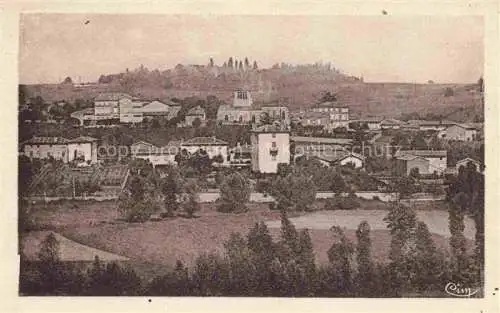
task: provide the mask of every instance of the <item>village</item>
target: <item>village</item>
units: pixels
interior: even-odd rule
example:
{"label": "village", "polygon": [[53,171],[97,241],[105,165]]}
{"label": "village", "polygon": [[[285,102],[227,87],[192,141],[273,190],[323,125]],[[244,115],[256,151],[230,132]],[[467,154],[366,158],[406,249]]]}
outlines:
{"label": "village", "polygon": [[[162,119],[167,122],[176,119],[178,128],[199,128],[211,122],[216,127],[244,127],[248,135],[238,138],[247,141],[233,144],[215,136],[203,136],[202,131],[195,137],[170,140],[163,138],[162,142],[145,139],[140,140],[132,138],[129,145],[103,143],[103,138],[96,138],[86,135],[73,138],[42,136],[38,134],[20,144],[20,155],[45,162],[60,161],[77,173],[88,172],[89,179],[98,170],[105,173],[109,167],[123,167],[121,179],[126,178],[126,160],[144,160],[154,168],[177,165],[181,156],[188,158],[201,155],[207,157],[214,172],[225,169],[246,170],[253,175],[276,174],[281,165],[292,165],[301,159],[315,160],[327,167],[347,166],[366,173],[380,182],[379,190],[398,177],[418,176],[420,183],[435,186],[434,191],[444,191],[444,177],[458,173],[460,167],[472,163],[479,173],[485,169],[480,155],[451,151],[453,144],[472,147],[479,145],[484,138],[481,123],[460,123],[447,120],[407,120],[367,118],[352,119],[348,107],[334,101],[327,101],[316,104],[306,111],[291,111],[284,105],[269,105],[256,107],[249,90],[235,90],[233,96],[233,103],[219,106],[214,120],[207,119],[205,109],[198,105],[183,109],[180,103],[155,100],[147,101],[122,93],[100,93],[94,100],[93,107],[71,113],[69,119],[74,121],[74,127],[83,129],[123,127],[141,129],[141,125]],[[69,196],[52,192],[50,196]],[[41,121],[24,120],[24,123],[33,123]],[[30,190],[37,190],[37,185],[33,184]],[[38,190],[40,196],[47,192]],[[92,197],[88,189],[85,195]]]}
{"label": "village", "polygon": [[[20,296],[145,296],[151,303],[151,297],[279,297],[352,298],[451,297],[450,285],[474,289],[468,297],[484,297],[485,179],[487,170],[485,158],[485,90],[481,20],[462,18],[443,20],[348,17],[251,16],[87,15],[22,14],[21,18],[18,96],[17,167],[19,291]],[[466,36],[455,39],[459,29]]]}

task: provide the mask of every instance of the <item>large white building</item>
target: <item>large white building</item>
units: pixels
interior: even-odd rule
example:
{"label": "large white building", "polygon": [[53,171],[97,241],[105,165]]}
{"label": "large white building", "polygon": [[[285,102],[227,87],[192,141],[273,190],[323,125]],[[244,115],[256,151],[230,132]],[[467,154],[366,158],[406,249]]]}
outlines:
{"label": "large white building", "polygon": [[290,131],[284,126],[268,125],[264,125],[255,129],[251,133],[252,157],[252,169],[254,172],[267,173],[277,173],[278,164],[282,163],[286,164],[290,164]]}
{"label": "large white building", "polygon": [[122,93],[100,93],[94,100],[94,114],[96,120],[120,120],[120,107],[123,106],[127,108],[131,108],[133,107],[132,103],[133,99],[130,95]]}

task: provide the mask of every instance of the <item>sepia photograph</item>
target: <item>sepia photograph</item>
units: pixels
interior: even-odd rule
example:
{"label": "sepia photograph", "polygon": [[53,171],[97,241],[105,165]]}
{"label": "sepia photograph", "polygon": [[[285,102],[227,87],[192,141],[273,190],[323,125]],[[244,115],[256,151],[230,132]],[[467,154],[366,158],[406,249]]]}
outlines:
{"label": "sepia photograph", "polygon": [[378,15],[250,15],[55,13],[31,12],[19,14],[17,157],[18,207],[18,296],[222,297],[339,298],[485,298],[485,174],[485,113],[485,18],[479,15],[449,16],[413,15],[399,17],[381,9]]}

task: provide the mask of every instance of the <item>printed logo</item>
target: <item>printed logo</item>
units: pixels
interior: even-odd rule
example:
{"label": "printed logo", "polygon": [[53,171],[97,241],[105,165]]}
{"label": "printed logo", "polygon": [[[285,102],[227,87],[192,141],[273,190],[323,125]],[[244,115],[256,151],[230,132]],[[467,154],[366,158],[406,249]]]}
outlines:
{"label": "printed logo", "polygon": [[458,297],[470,297],[474,295],[478,292],[479,292],[479,288],[473,289],[475,288],[465,287],[461,286],[461,284],[458,284],[451,282],[445,285],[445,292],[449,294],[450,295]]}

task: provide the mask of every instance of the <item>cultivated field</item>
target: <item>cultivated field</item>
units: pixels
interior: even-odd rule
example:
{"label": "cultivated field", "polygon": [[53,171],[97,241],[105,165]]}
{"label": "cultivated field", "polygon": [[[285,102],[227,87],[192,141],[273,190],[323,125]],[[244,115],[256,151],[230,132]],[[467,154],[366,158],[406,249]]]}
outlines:
{"label": "cultivated field", "polygon": [[[140,224],[127,224],[116,219],[116,205],[112,202],[80,204],[76,208],[70,201],[45,207],[37,206],[34,213],[36,224],[52,229],[75,242],[125,257],[139,264],[149,263],[170,267],[178,259],[191,265],[200,253],[213,251],[222,252],[224,243],[232,232],[239,232],[245,235],[254,224],[261,221],[266,221],[275,240],[279,240],[279,212],[270,211],[265,204],[249,204],[250,211],[242,214],[223,214],[216,212],[213,204],[203,204],[202,211],[197,213],[197,218],[189,219],[181,217],[165,220],[148,222]],[[355,230],[361,220],[367,220],[372,228],[373,254],[376,260],[382,262],[386,262],[391,238],[382,220],[387,210],[368,210],[365,202],[365,209],[350,211],[325,211],[289,216],[298,228],[309,228],[318,263],[327,263],[327,252],[333,241],[333,235],[328,229],[335,225],[345,227],[346,236],[356,243]],[[448,251],[447,229],[448,225],[447,213],[443,211],[426,211],[418,211],[418,217],[427,223],[433,235],[436,246]],[[470,247],[472,247],[473,229],[468,219],[465,233]]]}

